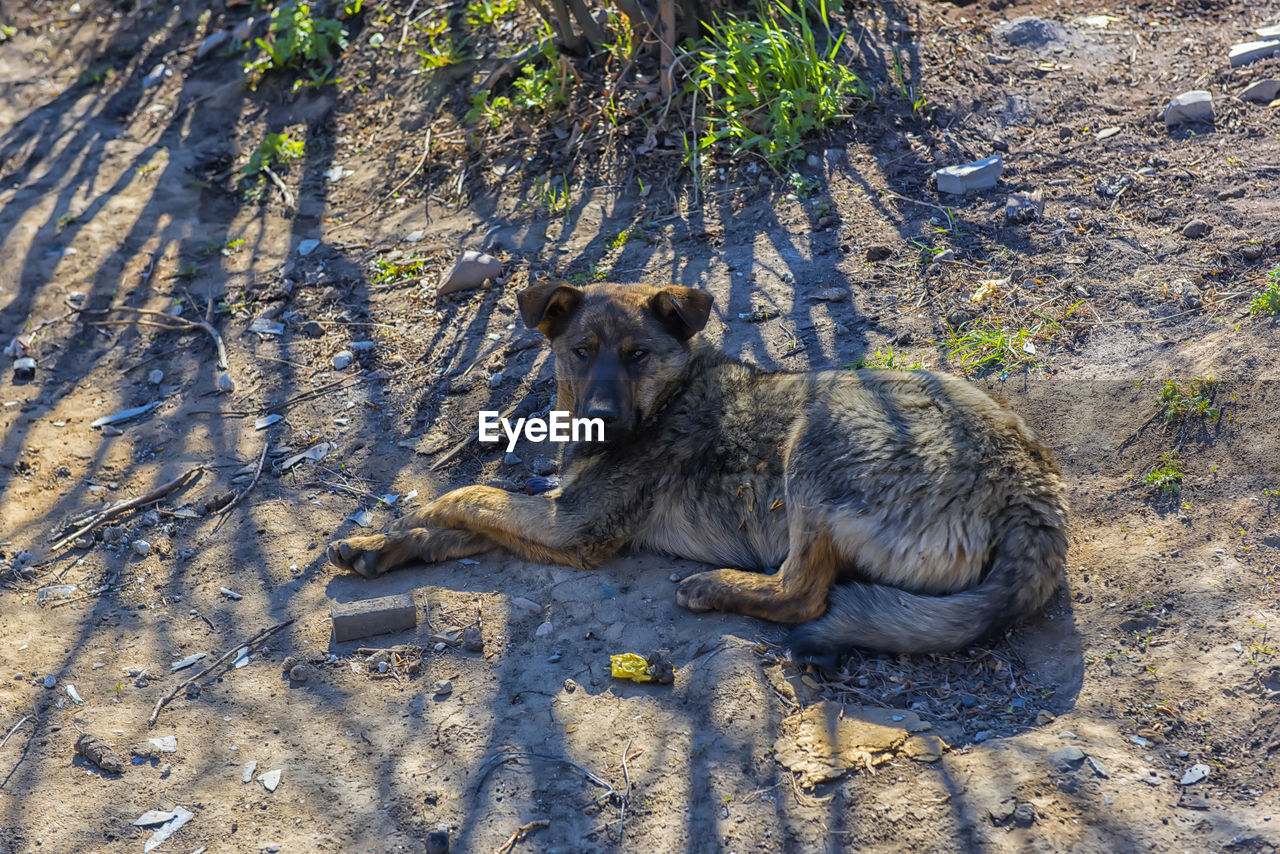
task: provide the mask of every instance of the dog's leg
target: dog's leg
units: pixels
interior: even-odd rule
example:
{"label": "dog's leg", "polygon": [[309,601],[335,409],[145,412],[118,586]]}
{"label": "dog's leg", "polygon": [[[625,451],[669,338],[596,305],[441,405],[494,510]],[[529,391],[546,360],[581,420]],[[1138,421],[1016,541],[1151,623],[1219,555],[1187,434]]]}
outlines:
{"label": "dog's leg", "polygon": [[735,612],[779,622],[800,623],[815,619],[825,612],[828,592],[837,575],[840,559],[837,547],[831,536],[811,519],[806,520],[801,512],[794,511],[788,516],[790,552],[777,573],[769,575],[731,569],[723,569],[692,575],[680,583],[676,592],[677,603],[693,611],[717,610]]}
{"label": "dog's leg", "polygon": [[494,548],[497,544],[480,534],[461,530],[437,529],[399,524],[407,520],[415,521],[414,515],[401,520],[385,534],[354,537],[335,542],[328,547],[327,559],[336,566],[371,578],[382,574],[400,565],[414,561],[434,563],[478,553]]}
{"label": "dog's leg", "polygon": [[581,569],[592,568],[616,552],[627,537],[624,512],[611,519],[608,499],[598,501],[587,508],[561,497],[519,495],[492,487],[471,486],[455,490],[435,500],[422,511],[422,517],[433,526],[463,530],[482,535],[529,561],[569,565]]}

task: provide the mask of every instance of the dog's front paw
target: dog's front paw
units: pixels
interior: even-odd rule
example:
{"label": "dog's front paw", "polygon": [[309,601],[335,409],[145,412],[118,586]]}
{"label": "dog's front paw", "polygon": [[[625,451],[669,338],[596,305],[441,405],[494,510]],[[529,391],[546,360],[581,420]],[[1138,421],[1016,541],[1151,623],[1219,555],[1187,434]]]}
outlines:
{"label": "dog's front paw", "polygon": [[676,603],[690,611],[701,612],[722,609],[725,588],[716,577],[716,573],[712,571],[700,573],[687,577],[678,584],[676,591]]}
{"label": "dog's front paw", "polygon": [[383,535],[376,535],[352,538],[334,542],[328,547],[327,556],[330,563],[340,568],[355,572],[371,579],[385,572],[385,567],[380,561],[380,557],[388,545],[388,538]]}

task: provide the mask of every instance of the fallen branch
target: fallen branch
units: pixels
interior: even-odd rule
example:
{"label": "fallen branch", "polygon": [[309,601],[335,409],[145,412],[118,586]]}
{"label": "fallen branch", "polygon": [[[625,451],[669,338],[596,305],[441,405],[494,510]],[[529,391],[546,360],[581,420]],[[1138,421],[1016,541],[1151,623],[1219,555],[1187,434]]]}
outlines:
{"label": "fallen branch", "polygon": [[523,840],[532,830],[550,827],[550,822],[547,820],[539,820],[525,824],[515,831],[512,835],[494,854],[509,854],[517,843]]}
{"label": "fallen branch", "polygon": [[158,700],[148,721],[148,728],[153,727],[162,709],[185,689],[237,655],[241,649],[252,648],[273,634],[292,624],[295,620],[291,618],[283,622],[264,630],[249,640],[243,643],[233,644],[229,650],[212,664],[175,687],[171,692]]}
{"label": "fallen branch", "polygon": [[126,311],[139,315],[143,318],[154,317],[163,320],[147,320],[143,319],[125,320],[106,320],[92,321],[92,325],[148,325],[176,332],[203,331],[210,336],[216,348],[219,370],[228,371],[229,365],[225,345],[220,335],[208,321],[193,321],[159,311],[121,306],[105,309],[91,309],[77,308],[68,304],[69,308],[81,315],[105,315],[115,311]]}
{"label": "fallen branch", "polygon": [[51,550],[56,551],[74,540],[91,532],[104,523],[126,512],[158,501],[184,486],[202,473],[206,469],[202,464],[175,479],[141,496],[121,501],[79,523],[80,527],[59,539],[51,546]]}
{"label": "fallen branch", "polygon": [[253,477],[249,484],[243,489],[228,503],[216,511],[215,515],[221,516],[214,529],[215,534],[223,523],[227,514],[245,498],[259,480],[269,448],[269,440],[264,445]]}
{"label": "fallen branch", "polygon": [[[38,731],[36,728],[33,728],[24,745],[23,751],[17,762],[2,781],[0,779],[0,791],[4,788],[25,759],[31,743]],[[33,715],[27,715],[15,725],[0,743],[1,748],[26,720],[31,719],[40,722],[39,718]]]}

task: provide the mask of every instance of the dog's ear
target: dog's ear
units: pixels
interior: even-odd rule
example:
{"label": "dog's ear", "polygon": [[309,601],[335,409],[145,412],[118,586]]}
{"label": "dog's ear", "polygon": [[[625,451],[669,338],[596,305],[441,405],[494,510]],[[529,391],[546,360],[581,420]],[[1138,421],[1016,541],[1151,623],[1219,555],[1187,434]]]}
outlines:
{"label": "dog's ear", "polygon": [[584,296],[583,292],[563,282],[549,282],[532,286],[520,292],[517,297],[519,307],[522,318],[527,327],[539,329],[548,339],[556,337],[563,329],[568,319],[581,302]]}
{"label": "dog's ear", "polygon": [[660,290],[649,299],[649,307],[677,338],[684,342],[703,329],[708,321],[713,301],[712,295],[706,291],[680,286],[669,286]]}

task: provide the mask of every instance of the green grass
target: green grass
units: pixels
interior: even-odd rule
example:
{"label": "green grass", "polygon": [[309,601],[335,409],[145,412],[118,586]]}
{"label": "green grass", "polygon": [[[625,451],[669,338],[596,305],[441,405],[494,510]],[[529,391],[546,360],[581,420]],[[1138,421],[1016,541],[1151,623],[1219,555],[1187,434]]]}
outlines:
{"label": "green grass", "polygon": [[373,283],[394,283],[422,275],[425,264],[425,259],[413,259],[405,261],[391,261],[383,259],[376,259],[375,264],[376,272],[372,279]]}
{"label": "green grass", "polygon": [[416,25],[417,29],[427,37],[428,47],[416,51],[420,59],[419,65],[422,70],[430,70],[442,68],[457,64],[469,58],[465,48],[466,39],[455,41],[446,34],[448,27],[448,19],[442,19],[425,25]]}
{"label": "green grass", "polygon": [[465,8],[465,21],[472,26],[489,26],[514,11],[517,5],[517,0],[473,0]]}
{"label": "green grass", "polygon": [[[821,41],[830,46],[819,47],[819,39],[810,23],[806,4],[793,8],[780,0],[763,0],[759,12],[749,17],[717,16],[713,24],[706,24],[707,36],[697,55],[686,91],[695,92],[699,105],[699,116],[708,126],[693,148],[700,151],[726,145],[732,153],[757,152],[776,168],[788,165],[802,153],[799,148],[804,138],[833,124],[856,98],[869,98],[869,91],[849,67],[836,59],[842,40],[827,31]],[[827,9],[824,0],[818,0],[816,13],[826,29]]]}
{"label": "green grass", "polygon": [[567,213],[570,203],[567,187],[567,180],[562,176],[560,183],[553,183],[547,179],[540,177],[535,180],[533,191],[533,197],[538,206],[551,213]]}
{"label": "green grass", "polygon": [[1176,450],[1162,454],[1160,461],[1149,469],[1143,476],[1143,483],[1152,488],[1167,495],[1175,495],[1181,493],[1184,474]]}
{"label": "green grass", "polygon": [[[314,15],[311,3],[289,0],[272,9],[268,31],[266,38],[256,38],[253,43],[262,51],[260,55],[245,65],[245,73],[255,79],[270,71],[286,69],[301,71],[312,65],[332,63],[347,46],[348,32],[338,20]],[[313,75],[312,81],[333,82],[328,73],[324,73],[318,78]],[[359,8],[359,3],[349,3],[347,7]]]}
{"label": "green grass", "polygon": [[1201,417],[1217,420],[1222,413],[1214,404],[1216,386],[1212,378],[1193,377],[1187,383],[1181,384],[1173,380],[1166,381],[1159,394],[1158,401],[1164,408],[1163,416],[1166,423],[1191,418]]}
{"label": "green grass", "polygon": [[1267,287],[1257,293],[1252,297],[1249,309],[1250,314],[1256,316],[1275,316],[1280,313],[1280,266],[1269,273],[1270,282]]}
{"label": "green grass", "polygon": [[891,346],[886,345],[883,350],[877,349],[874,353],[868,354],[864,353],[847,367],[858,370],[865,369],[920,370],[928,367],[921,358],[912,359],[904,354],[894,352]]}
{"label": "green grass", "polygon": [[947,358],[964,372],[982,372],[998,369],[1006,371],[1034,367],[1040,363],[1034,340],[1043,333],[1043,323],[1029,329],[1007,327],[997,320],[979,319],[953,329],[942,344],[947,353]]}

